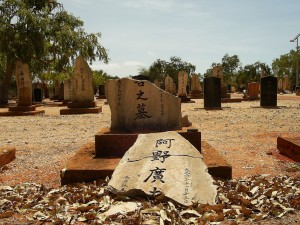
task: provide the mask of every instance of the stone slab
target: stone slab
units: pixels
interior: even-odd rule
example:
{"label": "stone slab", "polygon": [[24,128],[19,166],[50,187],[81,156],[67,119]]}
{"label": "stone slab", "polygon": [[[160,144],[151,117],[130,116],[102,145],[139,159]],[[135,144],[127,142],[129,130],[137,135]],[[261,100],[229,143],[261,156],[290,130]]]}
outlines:
{"label": "stone slab", "polygon": [[[61,172],[61,184],[63,185],[72,183],[85,182],[91,182],[95,180],[101,179],[105,179],[106,177],[110,177],[121,159],[121,157],[99,158],[95,158],[95,143],[89,142],[83,146],[77,151],[73,157],[69,159],[67,163],[65,168]],[[232,179],[232,167],[220,153],[205,141],[200,142],[202,146],[202,150],[203,160],[208,168],[208,172],[211,176],[226,179]]]}
{"label": "stone slab", "polygon": [[244,99],[232,98],[222,98],[221,101],[221,103],[231,103],[242,102],[243,100]]}
{"label": "stone slab", "polygon": [[97,107],[97,105],[95,101],[91,101],[93,102],[68,102],[67,104],[68,108],[93,108]]}
{"label": "stone slab", "polygon": [[108,184],[112,191],[120,192],[124,193],[124,195],[141,192],[149,196],[155,196],[162,192],[168,198],[172,199],[180,204],[188,206],[196,202],[213,205],[215,202],[217,191],[213,178],[208,172],[208,168],[204,162],[202,154],[188,141],[175,131],[167,131],[165,132],[160,132],[143,134],[139,134],[136,141],[125,154],[117,166]]}
{"label": "stone slab", "polygon": [[61,109],[60,111],[60,115],[65,115],[82,114],[98,114],[102,112],[102,107],[97,107],[93,108],[73,108]]}
{"label": "stone slab", "polygon": [[[95,147],[96,157],[122,157],[125,153],[135,142],[139,133],[123,133],[112,131],[106,127],[100,130],[95,136]],[[177,130],[178,133],[186,139],[201,153],[201,134],[198,130],[193,127],[184,127],[180,130]]]}
{"label": "stone slab", "polygon": [[280,137],[280,135],[277,139],[277,148],[280,152],[282,154],[290,158],[295,161],[300,162],[300,137],[296,138],[292,138]]}
{"label": "stone slab", "polygon": [[34,111],[24,111],[26,112],[18,111],[14,111],[0,112],[0,116],[30,116],[42,114],[45,114],[45,110],[36,110]]}
{"label": "stone slab", "polygon": [[16,152],[16,148],[14,147],[0,147],[0,168],[14,160],[16,158],[15,154]]}
{"label": "stone slab", "polygon": [[21,112],[34,111],[36,110],[36,106],[35,105],[32,105],[28,106],[13,106],[9,107],[9,111],[14,112]]}

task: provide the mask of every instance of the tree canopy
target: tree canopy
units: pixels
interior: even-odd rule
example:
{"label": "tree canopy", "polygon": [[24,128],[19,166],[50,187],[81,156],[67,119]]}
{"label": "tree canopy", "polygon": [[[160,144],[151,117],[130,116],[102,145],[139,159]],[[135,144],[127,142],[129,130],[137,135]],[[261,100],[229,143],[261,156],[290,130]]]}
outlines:
{"label": "tree canopy", "polygon": [[2,64],[0,69],[5,71],[2,81],[2,98],[0,102],[7,103],[7,92],[5,83],[9,82],[13,74],[14,64],[16,60],[20,60],[30,65],[32,72],[36,74],[45,71],[53,71],[58,73],[66,71],[73,63],[76,57],[81,55],[87,60],[91,62],[98,59],[107,63],[109,59],[107,54],[107,50],[99,43],[101,37],[101,33],[86,33],[83,27],[84,23],[78,18],[64,10],[63,5],[54,0],[0,0],[0,53],[5,63],[5,69]]}

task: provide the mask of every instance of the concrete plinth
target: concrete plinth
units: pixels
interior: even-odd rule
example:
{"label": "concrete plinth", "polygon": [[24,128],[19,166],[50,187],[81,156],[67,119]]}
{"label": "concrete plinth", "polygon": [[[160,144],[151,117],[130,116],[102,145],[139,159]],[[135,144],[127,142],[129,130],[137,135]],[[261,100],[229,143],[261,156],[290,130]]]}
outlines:
{"label": "concrete plinth", "polygon": [[[95,147],[94,143],[90,142],[83,146],[67,163],[66,168],[61,171],[61,183],[62,185],[79,182],[91,182],[98,179],[104,179],[108,176],[110,177],[121,159],[121,157],[117,157],[95,158]],[[208,171],[212,176],[227,179],[232,179],[232,168],[230,164],[219,154],[217,150],[212,147],[206,142],[202,140],[202,149],[203,159],[208,168]],[[110,143],[113,145],[117,143]]]}
{"label": "concrete plinth", "polygon": [[[112,131],[111,132],[109,128],[105,127],[100,130],[95,136],[95,151],[96,157],[122,157],[125,153],[135,142],[137,138],[139,133],[124,133]],[[180,130],[175,131],[186,139],[201,153],[201,134],[198,130],[193,127],[185,127]]]}
{"label": "concrete plinth", "polygon": [[95,101],[91,102],[68,102],[67,104],[68,108],[93,108],[97,107],[97,105]]}
{"label": "concrete plinth", "polygon": [[221,101],[221,103],[231,103],[242,102],[243,99],[233,98],[222,98]]}
{"label": "concrete plinth", "polygon": [[34,115],[43,114],[46,112],[43,110],[36,110],[36,106],[35,105],[31,105],[29,106],[13,106],[9,107],[8,111],[6,112],[0,112],[0,116],[27,116]]}
{"label": "concrete plinth", "polygon": [[296,138],[292,138],[280,137],[280,135],[277,139],[277,148],[280,152],[281,154],[285,155],[295,161],[300,162],[300,137]]}
{"label": "concrete plinth", "polygon": [[61,109],[60,111],[60,115],[65,115],[82,114],[100,114],[98,113],[102,112],[102,107],[96,107],[94,108],[73,108]]}

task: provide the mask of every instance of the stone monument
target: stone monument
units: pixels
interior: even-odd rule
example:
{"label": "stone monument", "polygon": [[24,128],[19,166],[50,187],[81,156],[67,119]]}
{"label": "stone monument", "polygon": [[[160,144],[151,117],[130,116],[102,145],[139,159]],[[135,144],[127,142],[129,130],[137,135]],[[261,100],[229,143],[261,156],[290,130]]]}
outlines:
{"label": "stone monument", "polygon": [[67,102],[68,109],[61,109],[60,112],[61,115],[74,114],[101,113],[102,109],[101,107],[97,107],[95,100],[94,94],[93,81],[92,72],[89,66],[82,56],[79,56],[76,60],[75,64],[74,75],[72,78],[72,89],[71,102]]}
{"label": "stone monument", "polygon": [[208,78],[204,78],[204,108],[221,108],[221,79],[218,77],[206,77]]}
{"label": "stone monument", "polygon": [[258,100],[259,98],[259,90],[260,86],[259,82],[250,82],[249,84],[248,82],[247,91],[247,99],[252,100]]}
{"label": "stone monument", "polygon": [[187,94],[188,94],[186,90],[187,88],[186,89],[188,82],[188,73],[183,71],[179,71],[178,74],[178,90],[177,95],[182,99],[183,99],[187,98]]}
{"label": "stone monument", "polygon": [[4,112],[0,113],[0,116],[22,116],[31,115],[42,114],[46,111],[42,110],[36,110],[36,106],[32,104],[32,98],[33,94],[32,89],[32,82],[31,75],[28,64],[25,64],[20,61],[17,61],[15,65],[15,72],[17,87],[17,94],[18,92],[17,101],[17,106],[13,106],[9,107],[9,112]]}
{"label": "stone monument", "polygon": [[173,84],[174,84],[173,80],[168,74],[165,78],[165,91],[172,94],[176,94],[174,92],[174,88]]}
{"label": "stone monument", "polygon": [[190,90],[189,97],[192,99],[198,99],[203,98],[203,90],[201,85],[200,82],[199,78],[197,74],[192,74],[191,85],[191,92]]}
{"label": "stone monument", "polygon": [[141,191],[146,194],[152,196],[158,195],[162,192],[165,196],[174,200],[183,205],[189,206],[194,202],[213,205],[215,202],[217,192],[216,188],[213,184],[213,180],[207,171],[207,167],[203,161],[203,157],[199,151],[189,142],[179,134],[173,131],[158,133],[140,134],[132,147],[125,154],[116,168],[108,185],[115,191],[132,194]]}
{"label": "stone monument", "polygon": [[261,91],[260,106],[265,107],[276,107],[277,105],[277,77],[270,76],[266,76],[261,78]]}
{"label": "stone monument", "polygon": [[221,84],[221,98],[230,98],[230,94],[227,93],[227,87],[224,83],[223,67],[220,65],[216,66],[214,66],[212,70],[212,77],[215,77],[220,78]]}
{"label": "stone monument", "polygon": [[68,78],[68,79],[64,81],[64,104],[68,104],[66,103],[71,102],[72,96],[72,78]]}

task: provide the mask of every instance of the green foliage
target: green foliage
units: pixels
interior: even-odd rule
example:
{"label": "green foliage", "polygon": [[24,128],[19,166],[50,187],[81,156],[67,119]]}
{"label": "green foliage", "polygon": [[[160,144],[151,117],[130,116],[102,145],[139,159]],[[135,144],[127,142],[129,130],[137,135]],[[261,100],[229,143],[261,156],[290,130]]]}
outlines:
{"label": "green foliage", "polygon": [[173,78],[174,82],[177,83],[177,76],[179,71],[184,71],[190,74],[194,72],[196,68],[196,66],[195,66],[190,63],[183,61],[182,61],[180,57],[173,57],[175,56],[171,57],[169,62],[164,60],[159,59],[154,62],[149,68],[149,69],[145,68],[141,68],[139,71],[140,75],[150,76],[149,77],[152,82],[156,79],[163,81],[166,75],[168,75]]}
{"label": "green foliage", "polygon": [[226,53],[222,59],[222,65],[224,77],[224,82],[227,84],[234,84],[235,82],[235,78],[236,78],[239,66],[241,65],[239,57],[236,55],[230,56],[227,54]]}

